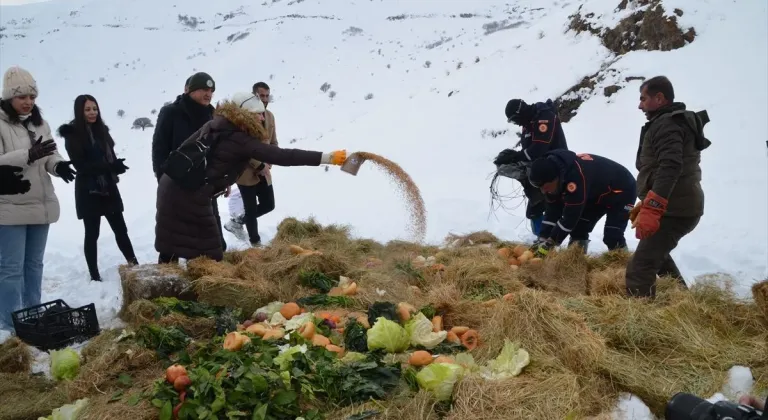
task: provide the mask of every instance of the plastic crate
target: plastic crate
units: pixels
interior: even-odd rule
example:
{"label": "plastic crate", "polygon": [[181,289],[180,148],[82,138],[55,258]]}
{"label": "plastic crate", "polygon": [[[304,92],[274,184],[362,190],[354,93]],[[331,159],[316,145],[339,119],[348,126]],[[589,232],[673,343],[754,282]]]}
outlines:
{"label": "plastic crate", "polygon": [[71,308],[64,301],[59,299],[13,312],[12,317],[17,337],[26,343],[44,351],[60,349],[74,343],[84,341],[99,334],[100,330],[94,303],[77,308]]}

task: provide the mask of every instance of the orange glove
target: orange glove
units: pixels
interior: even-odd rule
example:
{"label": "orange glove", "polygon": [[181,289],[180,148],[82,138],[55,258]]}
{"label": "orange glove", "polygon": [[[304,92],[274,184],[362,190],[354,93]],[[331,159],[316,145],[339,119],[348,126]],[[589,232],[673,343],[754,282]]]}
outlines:
{"label": "orange glove", "polygon": [[322,153],[321,164],[325,164],[338,165],[338,166],[343,165],[347,158],[346,150],[339,150],[329,153]]}
{"label": "orange glove", "polygon": [[641,240],[649,237],[656,233],[660,226],[660,220],[662,216],[667,210],[668,200],[663,198],[652,191],[649,191],[646,197],[643,201],[638,214],[634,223],[636,230],[636,238]]}

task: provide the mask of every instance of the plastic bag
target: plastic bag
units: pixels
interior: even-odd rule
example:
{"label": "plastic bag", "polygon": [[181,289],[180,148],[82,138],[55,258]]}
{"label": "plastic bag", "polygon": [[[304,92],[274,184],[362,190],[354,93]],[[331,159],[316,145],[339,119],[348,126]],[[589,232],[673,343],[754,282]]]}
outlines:
{"label": "plastic bag", "polygon": [[446,339],[447,335],[447,331],[433,332],[433,324],[425,315],[420,312],[405,324],[405,328],[410,337],[410,343],[415,346],[422,346],[428,349],[432,349]]}
{"label": "plastic bag", "polygon": [[389,320],[383,317],[379,317],[371,328],[367,330],[367,343],[369,350],[383,349],[390,353],[399,353],[405,351],[408,347],[410,343],[409,335],[405,329],[397,323]]}
{"label": "plastic bag", "polygon": [[80,366],[80,358],[77,352],[70,348],[65,348],[66,349],[52,351],[50,354],[51,368],[52,377],[56,380],[60,380],[64,379],[69,380],[73,379],[77,376]]}
{"label": "plastic bag", "polygon": [[447,401],[451,399],[452,394],[455,383],[459,380],[463,371],[462,367],[456,364],[444,363],[433,363],[423,368],[416,376],[418,385],[423,389],[432,393],[438,401]]}

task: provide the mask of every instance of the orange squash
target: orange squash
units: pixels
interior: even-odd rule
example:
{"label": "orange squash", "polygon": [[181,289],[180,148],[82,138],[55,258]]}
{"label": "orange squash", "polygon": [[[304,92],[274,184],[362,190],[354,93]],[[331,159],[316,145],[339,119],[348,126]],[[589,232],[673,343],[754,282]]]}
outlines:
{"label": "orange squash", "polygon": [[268,330],[264,335],[262,338],[265,340],[279,339],[285,336],[285,331],[282,329],[274,329],[272,330]]}
{"label": "orange squash", "polygon": [[508,259],[512,253],[512,249],[511,249],[507,247],[502,247],[504,248],[499,248],[497,251],[497,255],[502,258],[504,259]]}
{"label": "orange squash", "polygon": [[370,326],[367,316],[361,315],[355,320],[365,328],[369,330]]}
{"label": "orange squash", "polygon": [[337,353],[338,357],[342,357],[344,353],[344,351],[341,347],[331,344],[329,344],[325,346],[326,350],[336,353]]}
{"label": "orange squash", "polygon": [[346,296],[356,295],[357,293],[358,287],[356,283],[357,282],[352,282],[352,283],[342,289],[342,294]]}
{"label": "orange squash", "polygon": [[516,257],[512,256],[510,257],[509,257],[507,261],[510,266],[518,266],[521,264],[519,260]]}
{"label": "orange squash", "polygon": [[260,324],[254,324],[250,326],[246,329],[246,332],[262,337],[266,334],[265,333],[270,329],[263,324],[259,323]]}
{"label": "orange squash", "polygon": [[344,294],[344,290],[340,287],[334,287],[330,289],[328,293],[328,296],[343,296]]}
{"label": "orange squash", "polygon": [[537,265],[542,263],[543,259],[541,258],[536,257],[529,260],[530,263],[533,264]]}
{"label": "orange squash", "polygon": [[315,329],[316,331],[315,324],[312,322],[308,322],[304,324],[298,329],[298,332],[303,338],[311,340],[315,334]]}
{"label": "orange squash", "polygon": [[446,338],[446,342],[447,341],[451,343],[459,344],[461,343],[460,338],[457,334],[452,331],[448,331]]}
{"label": "orange squash", "polygon": [[514,248],[513,253],[513,255],[518,258],[524,254],[528,249],[529,248],[523,245],[518,245]]}
{"label": "orange squash", "polygon": [[404,322],[410,320],[411,316],[417,312],[416,308],[408,303],[404,302],[400,302],[397,306],[397,311],[401,321]]}
{"label": "orange squash", "polygon": [[291,245],[290,244],[289,249],[293,255],[299,255],[305,252],[305,250],[301,247],[297,245]]}
{"label": "orange squash", "polygon": [[456,326],[452,328],[451,328],[450,332],[452,332],[457,335],[456,336],[460,337],[470,329],[469,327],[463,326]]}
{"label": "orange squash", "polygon": [[470,351],[476,348],[479,343],[479,333],[475,330],[471,329],[464,333],[461,337],[462,345]]}
{"label": "orange squash", "polygon": [[291,319],[295,316],[301,314],[301,309],[297,303],[293,302],[289,302],[284,304],[280,310],[281,315],[287,320]]}
{"label": "orange squash", "polygon": [[412,353],[408,360],[409,365],[417,367],[425,366],[432,363],[433,359],[431,354],[426,351],[420,350]]}
{"label": "orange squash", "polygon": [[166,378],[167,382],[173,384],[178,377],[187,375],[187,371],[184,366],[177,364],[173,364],[175,365],[169,366],[166,370]]}
{"label": "orange squash", "polygon": [[331,344],[330,340],[326,337],[320,334],[315,334],[312,339],[312,344],[316,346],[326,347],[330,344]]}
{"label": "orange squash", "polygon": [[504,295],[503,298],[504,301],[509,301],[514,300],[515,295],[512,293],[508,293]]}
{"label": "orange squash", "polygon": [[442,363],[455,364],[455,360],[450,357],[446,356],[437,356],[439,357],[435,358],[434,363]]}
{"label": "orange squash", "polygon": [[228,333],[224,340],[223,347],[225,350],[234,351],[238,351],[247,343],[251,341],[250,337],[236,331]]}

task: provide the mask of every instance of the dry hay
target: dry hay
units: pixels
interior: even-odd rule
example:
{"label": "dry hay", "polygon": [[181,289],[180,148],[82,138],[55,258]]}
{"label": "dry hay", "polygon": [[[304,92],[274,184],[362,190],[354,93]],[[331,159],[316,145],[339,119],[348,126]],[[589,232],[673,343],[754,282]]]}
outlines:
{"label": "dry hay", "polygon": [[175,264],[147,264],[132,266],[121,266],[119,270],[122,288],[123,300],[120,317],[133,301],[140,299],[152,299],[158,297],[175,297],[186,300],[195,300],[196,298],[191,287],[191,281],[186,277],[184,269]]}
{"label": "dry hay", "polygon": [[622,249],[615,250],[603,253],[596,256],[589,255],[587,258],[590,270],[602,270],[612,268],[625,268],[631,258],[632,252]]}
{"label": "dry hay", "polygon": [[626,267],[608,267],[600,269],[594,269],[587,274],[587,282],[588,294],[592,296],[621,296],[626,295],[625,275],[626,271]]}
{"label": "dry hay", "polygon": [[485,244],[496,244],[500,242],[500,239],[488,231],[479,231],[464,235],[450,234],[444,239],[445,243],[453,247],[461,247]]}
{"label": "dry hay", "polygon": [[437,412],[437,405],[429,392],[421,391],[414,394],[405,394],[396,396],[384,402],[374,401],[364,403],[336,409],[326,413],[324,413],[327,419],[347,419],[352,416],[359,415],[366,412],[379,412],[370,419],[373,420],[438,420],[440,417]]}
{"label": "dry hay", "polygon": [[245,314],[250,314],[260,307],[279,299],[280,284],[267,281],[261,278],[251,278],[247,279],[206,276],[194,281],[194,286],[200,302],[215,306],[242,308]]}
{"label": "dry hay", "polygon": [[29,373],[31,368],[32,358],[29,348],[26,344],[16,337],[11,337],[0,345],[0,372],[5,373]]}
{"label": "dry hay", "polygon": [[761,311],[766,321],[768,322],[768,280],[764,280],[764,281],[756,283],[752,286],[752,292],[754,300],[756,304]]}
{"label": "dry hay", "polygon": [[288,244],[297,244],[300,242],[309,240],[314,243],[316,247],[323,246],[334,243],[350,241],[350,227],[336,224],[324,226],[318,223],[312,216],[305,221],[301,221],[295,218],[290,217],[285,219],[278,225],[276,234],[273,240],[273,244],[277,243]]}
{"label": "dry hay", "polygon": [[200,257],[188,261],[186,267],[186,271],[190,279],[195,280],[205,276],[233,277],[235,275],[236,267],[235,265],[226,261],[218,262],[207,257]]}
{"label": "dry hay", "polygon": [[0,411],[0,420],[33,420],[50,415],[53,409],[57,408],[69,402],[65,394],[57,388],[55,383],[43,377],[30,375],[26,373],[0,373]]}
{"label": "dry hay", "polygon": [[261,248],[255,248],[251,247],[242,250],[226,251],[224,254],[223,262],[225,262],[233,265],[237,265],[244,261],[254,260],[258,260],[263,252]]}
{"label": "dry hay", "polygon": [[425,245],[409,242],[397,240],[393,240],[386,243],[382,252],[382,257],[387,261],[391,261],[395,259],[406,258],[412,258],[418,256],[422,256],[426,257],[434,255],[440,251],[440,248],[436,246]]}
{"label": "dry hay", "polygon": [[599,385],[584,380],[574,373],[567,371],[549,371],[538,369],[528,369],[524,374],[508,379],[491,381],[478,378],[468,378],[459,382],[455,387],[453,406],[450,414],[445,420],[484,419],[494,420],[517,419],[554,419],[581,418],[592,413],[601,411],[616,403],[610,392],[604,392]]}
{"label": "dry hay", "polygon": [[[251,267],[254,271],[259,272],[266,278],[275,282],[284,282],[288,281],[296,284],[299,279],[299,272],[304,271],[316,271],[321,272],[333,278],[348,274],[351,268],[355,264],[352,256],[330,250],[323,250],[321,254],[295,255],[285,248],[272,248],[266,251],[265,261]],[[241,264],[245,266],[250,264],[246,263]]]}
{"label": "dry hay", "polygon": [[476,300],[486,300],[496,298],[501,298],[504,294],[525,288],[518,278],[517,271],[513,271],[505,260],[498,258],[495,250],[486,248],[475,248],[470,251],[466,251],[453,258],[444,258],[448,261],[444,271],[437,280],[437,285],[453,284],[459,289],[465,298]]}
{"label": "dry hay", "polygon": [[97,393],[102,394],[121,388],[118,380],[120,373],[129,373],[135,380],[139,373],[149,370],[155,374],[162,371],[162,367],[156,357],[154,351],[139,346],[131,342],[115,342],[120,332],[117,330],[107,330],[90,341],[83,349],[81,353],[83,360],[78,376],[65,384],[66,393],[71,401]]}
{"label": "dry hay", "polygon": [[[385,301],[394,303],[407,302],[417,305],[424,292],[422,290],[417,291],[409,286],[408,282],[402,278],[398,277],[393,277],[386,273],[374,271],[369,271],[358,277],[353,277],[353,280],[358,283],[359,287],[357,297],[361,303],[367,306],[376,302]],[[379,291],[385,292],[381,295]]]}
{"label": "dry hay", "polygon": [[165,327],[175,326],[180,328],[189,336],[196,339],[205,339],[212,338],[215,332],[215,321],[213,318],[199,317],[189,317],[177,312],[173,312],[156,318],[157,311],[161,308],[156,304],[147,300],[137,300],[132,303],[126,311],[125,317],[123,319],[130,324],[136,327],[143,325],[155,324]]}
{"label": "dry hay", "polygon": [[574,246],[558,251],[553,252],[539,264],[524,264],[519,271],[521,280],[525,285],[569,296],[587,294],[587,277],[589,270],[589,265],[586,257],[583,253],[582,248]]}
{"label": "dry hay", "polygon": [[[96,420],[119,419],[142,420],[153,420],[158,418],[158,409],[153,406],[147,399],[143,399],[134,405],[128,404],[125,397],[120,401],[114,401],[111,395],[97,394],[90,397],[87,407],[84,411],[78,418],[78,420]],[[158,377],[163,372],[159,372]]]}

